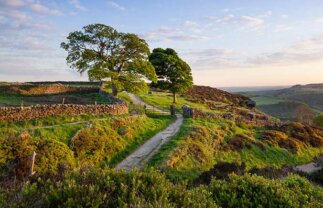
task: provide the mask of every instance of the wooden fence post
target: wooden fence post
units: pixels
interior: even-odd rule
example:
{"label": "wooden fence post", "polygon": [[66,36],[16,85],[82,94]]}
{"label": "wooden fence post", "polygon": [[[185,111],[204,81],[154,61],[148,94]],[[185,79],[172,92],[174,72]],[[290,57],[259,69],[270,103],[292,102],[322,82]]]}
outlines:
{"label": "wooden fence post", "polygon": [[21,99],[21,110],[23,110],[23,106],[24,104],[23,99]]}
{"label": "wooden fence post", "polygon": [[63,98],[62,103],[63,105],[65,102],[65,98]]}
{"label": "wooden fence post", "polygon": [[29,176],[31,176],[35,173],[34,170],[34,165],[36,153],[34,150],[33,153],[31,157],[30,165],[30,169]]}

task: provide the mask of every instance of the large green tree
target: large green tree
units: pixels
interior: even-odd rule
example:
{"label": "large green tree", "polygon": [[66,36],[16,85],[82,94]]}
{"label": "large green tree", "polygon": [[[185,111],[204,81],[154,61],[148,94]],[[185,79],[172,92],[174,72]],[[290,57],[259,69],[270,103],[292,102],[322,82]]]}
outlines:
{"label": "large green tree", "polygon": [[176,93],[182,93],[188,90],[193,84],[193,80],[190,66],[184,61],[179,57],[175,50],[169,48],[165,49],[159,48],[155,48],[149,58],[150,62],[152,63],[155,68],[158,78],[158,82],[152,86],[154,86],[163,89],[169,90],[173,95],[173,103],[176,103]]}
{"label": "large green tree", "polygon": [[150,52],[148,45],[144,40],[139,38],[137,35],[128,33],[120,33],[113,28],[102,24],[91,24],[84,27],[82,31],[71,32],[67,37],[67,41],[61,43],[61,47],[67,51],[68,55],[66,59],[71,68],[77,69],[81,73],[88,72],[89,78],[91,80],[102,80],[106,79],[112,88],[113,95],[117,95],[118,92],[125,90],[131,92],[135,92],[142,91],[147,89],[146,80],[157,81],[157,77],[154,68],[148,59]]}

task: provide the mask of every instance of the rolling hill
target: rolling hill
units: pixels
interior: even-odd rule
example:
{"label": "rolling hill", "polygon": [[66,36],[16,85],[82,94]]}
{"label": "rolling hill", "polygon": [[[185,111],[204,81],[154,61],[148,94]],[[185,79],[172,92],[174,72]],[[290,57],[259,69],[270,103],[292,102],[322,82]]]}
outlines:
{"label": "rolling hill", "polygon": [[298,109],[307,110],[308,116],[312,115],[312,117],[319,114],[323,111],[323,83],[318,84],[296,85],[289,88],[274,90],[247,92],[240,93],[249,97],[256,102],[259,109],[269,114],[280,118],[284,120],[295,120]]}

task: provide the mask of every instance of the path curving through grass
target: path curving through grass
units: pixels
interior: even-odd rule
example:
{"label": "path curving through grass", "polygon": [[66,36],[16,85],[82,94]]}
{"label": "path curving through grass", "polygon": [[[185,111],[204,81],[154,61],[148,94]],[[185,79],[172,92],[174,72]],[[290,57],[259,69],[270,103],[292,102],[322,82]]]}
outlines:
{"label": "path curving through grass", "polygon": [[[126,158],[118,164],[116,165],[115,169],[119,170],[120,169],[127,171],[134,169],[143,169],[151,157],[156,154],[163,144],[170,140],[174,136],[178,133],[183,122],[183,118],[181,114],[176,114],[176,120],[165,129],[154,136],[146,142]],[[137,96],[129,93],[129,96],[134,104],[139,104],[141,103],[146,105],[146,107],[154,107],[145,103]],[[158,109],[158,111],[165,113],[165,111]]]}

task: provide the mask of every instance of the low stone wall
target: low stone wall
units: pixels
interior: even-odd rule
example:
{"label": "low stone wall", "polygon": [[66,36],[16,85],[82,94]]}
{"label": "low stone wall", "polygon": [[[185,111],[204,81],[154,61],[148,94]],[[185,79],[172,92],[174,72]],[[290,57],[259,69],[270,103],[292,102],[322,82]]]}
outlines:
{"label": "low stone wall", "polygon": [[124,114],[128,113],[128,108],[127,104],[123,103],[117,103],[119,104],[103,105],[83,105],[67,104],[45,105],[39,105],[27,107],[0,107],[0,121],[19,121],[40,118],[52,115],[67,114],[67,115],[90,114],[108,114],[115,115]]}

